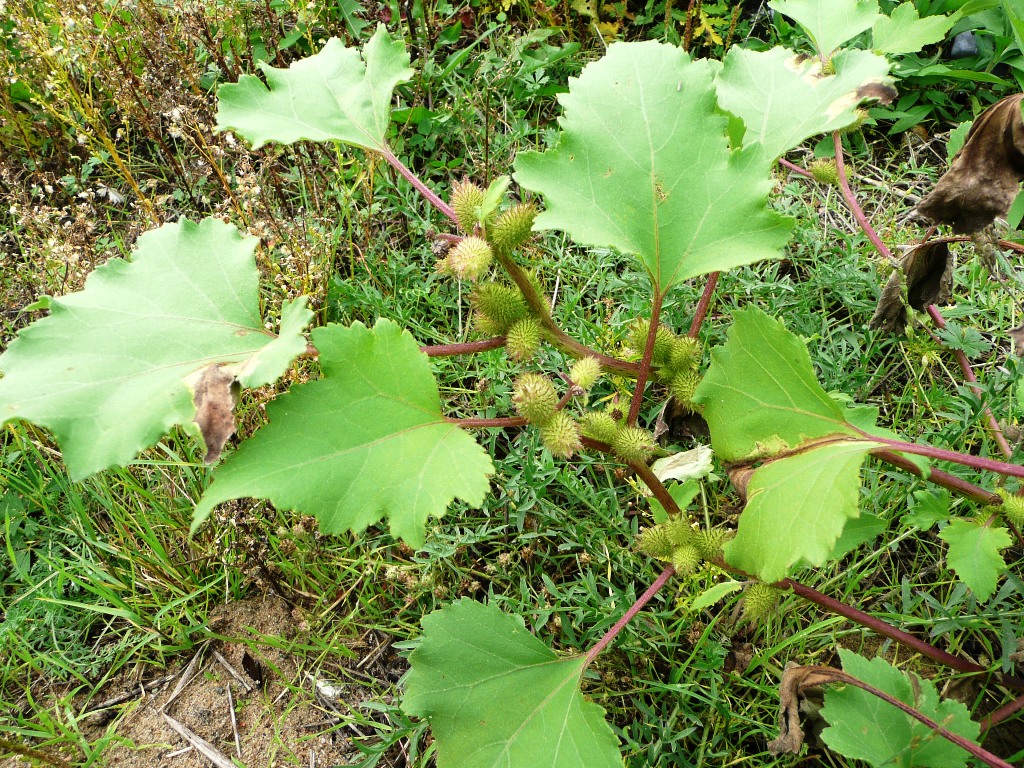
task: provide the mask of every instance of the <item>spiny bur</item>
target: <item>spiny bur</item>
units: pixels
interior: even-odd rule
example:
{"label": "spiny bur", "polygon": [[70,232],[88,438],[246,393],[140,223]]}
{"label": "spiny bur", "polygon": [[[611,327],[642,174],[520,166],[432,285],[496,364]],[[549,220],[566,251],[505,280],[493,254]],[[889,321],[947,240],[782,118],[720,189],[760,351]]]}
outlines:
{"label": "spiny bur", "polygon": [[[656,334],[652,360],[653,365],[664,365],[668,363],[676,336],[665,326],[659,325]],[[635,352],[642,355],[645,349],[650,327],[650,320],[643,318],[635,319],[630,327],[629,344]]]}
{"label": "spiny bur", "polygon": [[699,553],[694,545],[682,545],[674,549],[671,561],[677,573],[684,576],[693,574],[698,568],[702,561]]}
{"label": "spiny bur", "polygon": [[600,363],[596,357],[590,356],[578,359],[571,367],[569,373],[569,377],[572,382],[584,390],[589,391],[600,377],[602,373],[602,368]]}
{"label": "spiny bur", "polygon": [[475,281],[484,275],[490,267],[493,260],[493,252],[490,246],[484,239],[474,236],[469,236],[464,238],[452,248],[447,257],[448,267],[455,276],[471,281]]}
{"label": "spiny bur", "polygon": [[672,377],[669,383],[669,387],[671,395],[683,403],[690,403],[701,380],[701,378],[698,373],[691,371],[678,373]]}
{"label": "spiny bur", "polygon": [[696,533],[690,521],[686,515],[673,515],[664,526],[666,532],[673,547],[677,547],[685,545],[692,546],[696,546]]}
{"label": "spiny bur", "polygon": [[481,188],[467,179],[454,183],[451,198],[451,204],[460,227],[467,234],[473,234],[477,221],[477,211],[484,201],[486,192]]}
{"label": "spiny bur", "polygon": [[732,536],[731,532],[725,529],[719,528],[714,528],[710,529],[702,529],[695,532],[694,542],[703,559],[709,560],[713,560],[722,556],[722,549],[724,545]]}
{"label": "spiny bur", "polygon": [[537,352],[540,344],[542,330],[540,321],[534,317],[527,317],[516,322],[507,330],[506,349],[512,358],[522,361],[532,359]]}
{"label": "spiny bur", "polygon": [[701,354],[701,346],[698,341],[688,336],[681,336],[673,339],[670,351],[668,367],[675,372],[689,372],[698,370]]}
{"label": "spiny bur", "polygon": [[539,426],[543,426],[549,423],[556,414],[556,408],[559,398],[552,382],[545,376],[533,373],[527,373],[518,377],[514,384],[512,400],[517,413],[530,423]]}
{"label": "spiny bur", "polygon": [[588,412],[581,418],[581,426],[582,432],[586,437],[610,444],[619,428],[619,423],[609,414],[605,412]]}
{"label": "spiny bur", "polygon": [[564,411],[557,411],[545,425],[541,427],[540,433],[542,442],[552,455],[558,458],[569,458],[582,447],[580,436],[579,426],[571,416]]}
{"label": "spiny bur", "polygon": [[489,228],[488,235],[498,253],[507,254],[522,246],[531,237],[533,223],[537,212],[534,203],[519,203],[504,211]]}
{"label": "spiny bur", "polygon": [[645,463],[651,456],[656,448],[653,436],[649,431],[638,427],[623,426],[617,430],[611,441],[611,446],[615,454],[627,462]]}
{"label": "spiny bur", "polygon": [[837,166],[834,159],[817,159],[808,166],[808,170],[811,174],[814,180],[822,184],[833,186],[840,186],[840,181]]}
{"label": "spiny bur", "polygon": [[748,587],[744,593],[742,619],[746,621],[760,622],[775,612],[781,595],[781,591],[763,582],[756,582]]}
{"label": "spiny bur", "polygon": [[665,526],[658,525],[653,527],[647,528],[640,532],[637,542],[637,550],[643,554],[656,559],[663,560],[670,560],[674,549]]}
{"label": "spiny bur", "polygon": [[487,319],[485,324],[478,318],[476,323],[482,332],[497,335],[505,334],[516,322],[529,316],[529,310],[521,293],[517,287],[495,283],[478,284],[470,296],[470,300],[477,313]]}
{"label": "spiny bur", "polygon": [[1024,496],[1019,496],[1009,492],[1004,489],[997,489],[997,493],[1003,500],[1003,504],[996,508],[1003,516],[1006,520],[1012,523],[1019,530],[1024,528]]}

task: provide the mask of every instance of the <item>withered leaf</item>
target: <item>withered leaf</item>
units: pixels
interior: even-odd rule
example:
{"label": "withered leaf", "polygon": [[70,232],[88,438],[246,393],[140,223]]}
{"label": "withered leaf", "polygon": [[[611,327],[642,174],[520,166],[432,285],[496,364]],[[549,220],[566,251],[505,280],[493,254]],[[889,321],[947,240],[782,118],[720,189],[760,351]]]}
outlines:
{"label": "withered leaf", "polygon": [[1008,333],[1013,343],[1015,352],[1018,356],[1024,357],[1024,324],[1009,330]]}
{"label": "withered leaf", "polygon": [[207,450],[204,459],[205,463],[212,463],[218,460],[224,446],[236,429],[233,410],[237,402],[239,386],[234,375],[220,364],[215,364],[203,369],[195,385],[193,399],[197,409],[194,421],[199,427]]}
{"label": "withered leaf", "polygon": [[768,749],[772,754],[791,753],[798,753],[804,741],[804,735],[800,722],[799,708],[801,696],[811,689],[833,681],[842,673],[835,669],[835,676],[828,668],[799,666],[790,662],[785,668],[780,684],[779,737],[768,744]]}
{"label": "withered leaf", "polygon": [[248,651],[244,651],[241,660],[243,669],[252,680],[256,682],[257,686],[263,687],[265,682],[264,672],[262,666]]}
{"label": "withered leaf", "polygon": [[908,304],[919,311],[924,311],[929,304],[947,304],[951,298],[954,264],[947,242],[922,244],[910,250],[900,261],[900,269],[893,272],[883,289],[878,305],[868,327],[892,333],[903,332],[907,322],[907,313],[903,300],[902,291],[905,279]]}
{"label": "withered leaf", "polygon": [[1016,94],[1000,101],[985,111],[974,123],[962,148],[953,159],[950,169],[939,179],[933,191],[920,202],[914,211],[918,217],[937,224],[950,224],[956,233],[971,233],[988,226],[997,217],[1007,213],[1024,179],[1024,121],[1021,114],[1021,103],[1024,94]]}

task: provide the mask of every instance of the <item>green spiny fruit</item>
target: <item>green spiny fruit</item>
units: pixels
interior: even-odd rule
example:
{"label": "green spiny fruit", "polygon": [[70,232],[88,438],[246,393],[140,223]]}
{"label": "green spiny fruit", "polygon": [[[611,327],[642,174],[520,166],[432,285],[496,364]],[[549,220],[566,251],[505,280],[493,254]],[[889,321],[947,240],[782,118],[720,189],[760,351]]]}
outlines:
{"label": "green spiny fruit", "polygon": [[490,246],[484,239],[474,236],[467,236],[451,249],[446,259],[451,272],[459,278],[475,281],[485,274],[490,267],[493,260],[493,252]]}
{"label": "green spiny fruit", "polygon": [[831,76],[836,74],[835,65],[833,59],[829,56],[822,64],[822,76]]}
{"label": "green spiny fruit", "polygon": [[[517,287],[494,283],[484,283],[476,286],[471,295],[470,300],[475,309],[491,321],[486,332],[498,335],[506,333],[511,326],[518,321],[527,317],[530,313],[522,294]],[[478,321],[478,327],[482,327]]]}
{"label": "green spiny fruit", "polygon": [[[667,327],[660,325],[657,330],[652,358],[652,363],[657,366],[666,365],[671,357],[672,347],[676,337]],[[631,323],[629,341],[632,350],[641,355],[645,349],[650,327],[650,321],[643,318],[638,318]]]}
{"label": "green spiny fruit", "polygon": [[1019,496],[1009,492],[1004,489],[997,489],[997,493],[1003,500],[1003,504],[998,508],[1004,518],[1019,529],[1024,529],[1024,496]]}
{"label": "green spiny fruit", "polygon": [[533,373],[526,373],[517,378],[514,385],[512,400],[517,412],[530,423],[539,426],[543,426],[549,423],[556,414],[556,408],[559,398],[551,380],[542,375]]}
{"label": "green spiny fruit", "polygon": [[688,372],[698,370],[701,354],[701,345],[697,340],[687,336],[675,337],[672,342],[668,365],[670,369],[676,372]]}
{"label": "green spiny fruit", "polygon": [[638,551],[650,557],[661,560],[667,560],[671,558],[674,548],[669,538],[665,526],[653,526],[640,532],[637,542]]}
{"label": "green spiny fruit", "polygon": [[670,394],[683,404],[692,402],[695,391],[701,380],[699,374],[691,371],[679,373],[673,376],[669,384]]}
{"label": "green spiny fruit", "polygon": [[817,159],[809,165],[808,170],[811,174],[814,180],[822,184],[833,186],[840,186],[840,181],[837,166],[834,159]]}
{"label": "green spiny fruit", "polygon": [[721,557],[724,544],[731,538],[731,532],[725,529],[719,528],[702,529],[695,532],[695,545],[702,557],[707,560],[712,560]]}
{"label": "green spiny fruit", "polygon": [[671,517],[664,526],[670,541],[673,547],[688,546],[697,547],[696,537],[697,533],[693,528],[690,521],[686,515],[676,515]]}
{"label": "green spiny fruit", "polygon": [[861,109],[856,110],[857,118],[855,122],[841,129],[840,128],[840,133],[846,134],[855,132],[861,129],[864,124],[869,117],[869,113],[867,109]]}
{"label": "green spiny fruit", "polygon": [[473,234],[477,221],[477,212],[480,205],[485,201],[485,191],[481,188],[467,179],[454,183],[451,198],[451,204],[460,227],[467,234]]}
{"label": "green spiny fruit", "polygon": [[653,436],[649,431],[638,427],[623,426],[617,430],[611,441],[611,446],[616,455],[628,462],[646,463],[656,448]]}
{"label": "green spiny fruit", "polygon": [[550,451],[553,456],[560,458],[569,458],[582,447],[580,436],[579,426],[571,416],[564,411],[558,411],[540,430],[541,439],[545,447]]}
{"label": "green spiny fruit", "polygon": [[746,621],[757,622],[764,620],[774,612],[778,604],[781,595],[781,591],[763,582],[755,582],[746,589],[743,601],[742,619]]}
{"label": "green spiny fruit", "polygon": [[578,359],[571,367],[569,373],[569,377],[572,382],[584,390],[589,391],[602,374],[602,368],[600,363],[596,357],[590,356]]}
{"label": "green spiny fruit", "polygon": [[671,561],[677,573],[684,576],[691,575],[697,570],[701,563],[701,557],[695,546],[689,545],[682,545],[674,549]]}
{"label": "green spiny fruit", "polygon": [[482,312],[478,310],[474,311],[472,321],[474,329],[486,336],[490,337],[504,335],[508,329],[505,325],[494,320]]}
{"label": "green spiny fruit", "polygon": [[592,411],[585,414],[581,420],[582,433],[587,437],[610,444],[619,428],[619,424],[609,413]]}
{"label": "green spiny fruit", "polygon": [[521,361],[531,359],[536,354],[540,344],[542,327],[540,321],[534,317],[527,317],[512,324],[507,333],[506,348],[511,357]]}
{"label": "green spiny fruit", "polygon": [[531,237],[533,223],[537,212],[534,203],[519,203],[504,211],[490,227],[488,233],[490,239],[499,254],[508,254],[521,246]]}

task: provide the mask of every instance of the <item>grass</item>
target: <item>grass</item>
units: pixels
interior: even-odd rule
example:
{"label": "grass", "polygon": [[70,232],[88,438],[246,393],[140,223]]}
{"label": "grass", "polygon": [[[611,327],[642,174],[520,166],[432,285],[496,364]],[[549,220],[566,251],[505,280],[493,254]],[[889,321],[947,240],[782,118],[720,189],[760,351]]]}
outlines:
{"label": "grass", "polygon": [[[658,567],[631,551],[638,530],[649,523],[649,506],[611,460],[587,453],[567,464],[551,459],[532,430],[482,431],[478,438],[497,460],[492,492],[479,511],[455,506],[414,553],[375,528],[360,535],[322,536],[310,520],[260,504],[227,504],[192,540],[187,537],[192,505],[210,477],[190,437],[174,434],[129,467],[71,483],[47,434],[18,424],[4,431],[0,486],[6,551],[0,563],[0,737],[60,753],[74,765],[101,764],[116,735],[88,736],[79,716],[118,673],[168,666],[217,633],[207,622],[216,605],[272,589],[300,609],[306,627],[288,649],[315,664],[344,665],[348,647],[370,629],[404,642],[417,637],[421,616],[461,595],[491,602],[525,617],[529,629],[561,651],[591,647],[656,575]],[[9,158],[3,182],[12,199],[7,221],[23,266],[0,272],[5,308],[25,307],[38,293],[74,290],[94,263],[129,251],[140,229],[177,215],[226,214],[261,237],[268,314],[286,297],[312,292],[319,323],[396,319],[424,344],[468,338],[468,289],[434,274],[428,231],[438,224],[408,187],[373,163],[307,145],[252,153],[209,131],[210,99],[198,85],[252,67],[251,39],[273,45],[298,17],[288,8],[220,19],[185,14],[169,39],[142,35],[156,55],[182,69],[182,85],[150,103],[131,85],[115,87],[142,51],[111,35],[91,42],[66,31],[68,49],[89,45],[95,72],[86,110],[70,76],[49,90],[22,65],[16,69],[45,102],[0,105],[34,118],[37,142],[0,134]],[[949,675],[886,643],[871,643],[863,630],[788,595],[779,616],[756,626],[739,619],[737,592],[709,611],[688,610],[694,596],[722,577],[704,573],[671,583],[597,661],[584,681],[584,691],[607,710],[630,766],[790,765],[766,751],[776,732],[777,684],[786,663],[836,663],[836,645],[878,653],[940,681]],[[866,331],[883,276],[881,266],[833,191],[797,180],[781,182],[775,205],[800,222],[784,259],[723,275],[705,338],[706,347],[723,342],[731,310],[748,305],[765,307],[805,339],[824,387],[879,407],[883,421],[908,438],[995,455],[977,406],[950,356],[921,329],[904,339]],[[422,75],[404,94],[412,108],[395,129],[402,158],[441,190],[463,172],[487,179],[506,171],[517,150],[552,143],[555,93],[602,49],[599,41],[579,33],[496,23],[471,56],[459,58],[466,38],[436,42]],[[980,605],[943,565],[943,544],[906,521],[909,495],[925,485],[871,461],[865,470],[861,507],[882,519],[886,533],[830,566],[798,575],[810,584],[955,651],[1007,665],[1024,616],[1023,552],[1008,551],[1009,575],[994,598]],[[553,234],[533,245],[530,255],[549,292],[558,286],[555,317],[585,343],[607,348],[624,339],[630,320],[646,313],[647,279],[631,261],[608,251],[584,251]],[[957,269],[957,306],[946,315],[999,343],[976,361],[990,404],[1009,421],[1019,423],[1018,362],[1006,354],[1005,330],[1020,321],[1004,293],[1020,296],[1018,279],[997,288],[966,258]],[[400,712],[390,682],[377,680],[371,703],[349,707],[337,729],[358,728],[365,766],[432,763],[428,729]],[[448,413],[499,417],[511,413],[510,380],[519,367],[493,351],[467,359],[437,359],[434,366]],[[135,116],[105,160],[95,147],[69,148],[70,124],[111,121],[100,135],[117,138],[116,111]],[[725,476],[708,482],[697,513],[714,524],[735,523],[737,499]],[[668,299],[664,320],[683,331],[703,285],[681,285]],[[886,155],[882,183],[920,188],[928,182],[903,154]],[[263,422],[262,405],[276,394],[269,388],[245,397],[239,417],[247,433]],[[913,238],[895,211],[869,210],[887,242]],[[99,185],[138,191],[124,208],[95,197]],[[603,381],[593,398],[626,394],[624,382]],[[5,312],[5,340],[27,319]],[[548,350],[539,362],[546,369],[561,368],[561,355]],[[326,31],[348,34],[343,18],[326,19]],[[156,10],[144,4],[140,24],[155,25]],[[994,704],[980,695],[969,703],[979,714]],[[851,764],[819,749],[822,764]],[[63,176],[74,179],[74,196],[61,193]],[[61,240],[69,216],[77,240]],[[170,116],[181,104],[183,136]],[[28,18],[30,8],[16,3],[15,18]],[[864,185],[859,191],[869,204],[877,192]],[[223,44],[210,52],[207,34]]]}

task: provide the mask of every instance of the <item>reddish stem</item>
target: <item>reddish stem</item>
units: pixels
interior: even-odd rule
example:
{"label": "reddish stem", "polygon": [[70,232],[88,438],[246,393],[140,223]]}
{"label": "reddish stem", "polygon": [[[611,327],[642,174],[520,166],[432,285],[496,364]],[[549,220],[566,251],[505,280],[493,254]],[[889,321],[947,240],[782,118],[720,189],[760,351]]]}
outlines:
{"label": "reddish stem", "polygon": [[641,407],[644,391],[651,368],[653,353],[659,327],[663,296],[660,290],[656,289],[653,297],[649,331],[636,379],[635,386],[626,423],[630,426],[635,426]]}
{"label": "reddish stem", "polygon": [[515,427],[528,425],[526,419],[521,417],[470,418],[449,418],[444,419],[449,423],[455,424],[463,428]]}
{"label": "reddish stem", "polygon": [[809,178],[814,179],[813,174],[809,171],[788,161],[783,158],[778,159],[779,164],[791,171]]}
{"label": "reddish stem", "polygon": [[505,346],[506,336],[498,336],[479,341],[460,343],[431,345],[421,346],[420,351],[431,357],[443,357],[474,353],[496,349]]}
{"label": "reddish stem", "polygon": [[1024,695],[1023,695],[997,709],[981,720],[980,725],[982,735],[996,725],[1019,711],[1024,710]]}
{"label": "reddish stem", "polygon": [[1014,768],[1014,766],[963,737],[946,729],[904,702],[842,671],[823,666],[811,666],[801,668],[823,676],[830,676],[837,682],[842,682],[859,688],[883,700],[912,717],[993,768]]}
{"label": "reddish stem", "polygon": [[834,131],[833,136],[837,174],[840,182],[840,187],[844,198],[854,217],[872,244],[881,255],[887,259],[892,259],[892,254],[874,230],[852,192],[846,173],[841,136],[840,132]]}
{"label": "reddish stem", "polygon": [[675,572],[673,567],[669,565],[662,572],[655,581],[634,603],[627,611],[586,654],[584,668],[590,664],[610,643],[615,637],[639,612],[668,581]]}
{"label": "reddish stem", "polygon": [[871,435],[864,433],[865,439],[885,444],[893,450],[914,455],[919,455],[938,460],[954,462],[960,465],[1013,477],[1024,478],[1024,466],[1012,464],[996,460],[928,446],[915,444]]}
{"label": "reddish stem", "polygon": [[917,465],[908,459],[898,454],[885,451],[881,451],[873,454],[877,458],[946,489],[984,505],[1002,505],[1002,498],[996,494],[977,486],[949,473],[934,468],[929,470],[927,477]]}
{"label": "reddish stem", "polygon": [[692,323],[688,333],[688,337],[696,339],[700,329],[706,317],[709,306],[712,300],[715,289],[720,276],[720,272],[712,272],[708,276],[706,285],[697,305]]}
{"label": "reddish stem", "polygon": [[[1012,456],[1012,449],[1007,442],[1001,428],[988,405],[982,403],[982,407],[987,419],[989,429],[992,435],[1004,456],[1008,461]],[[963,350],[955,349],[952,350],[971,389],[979,398],[983,398],[983,394],[970,362]],[[943,329],[947,326],[944,319],[936,305],[932,304],[927,307],[928,313],[938,328]]]}
{"label": "reddish stem", "polygon": [[407,167],[391,151],[387,146],[375,150],[429,202],[442,213],[457,225],[458,219],[453,209],[428,187]]}

